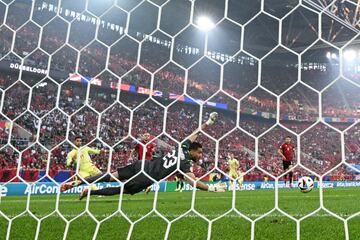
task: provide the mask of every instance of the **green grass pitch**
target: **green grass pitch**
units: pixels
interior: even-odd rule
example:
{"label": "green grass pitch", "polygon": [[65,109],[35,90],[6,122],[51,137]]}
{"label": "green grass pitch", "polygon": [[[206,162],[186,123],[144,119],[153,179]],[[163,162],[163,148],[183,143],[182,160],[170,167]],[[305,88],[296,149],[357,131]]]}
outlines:
{"label": "green grass pitch", "polygon": [[[126,239],[131,229],[131,239],[164,239],[169,224],[152,211],[154,204],[154,192],[147,195],[140,193],[133,196],[124,195],[123,200],[119,206],[119,196],[107,197],[91,196],[88,206],[88,210],[98,221],[105,220],[98,226],[85,210],[87,206],[87,201],[78,201],[75,195],[60,196],[58,206],[56,202],[56,196],[31,196],[28,207],[26,197],[2,197],[0,205],[1,212],[11,218],[17,216],[11,225],[9,240],[20,240],[33,239],[38,234],[39,239],[63,239],[66,231],[66,239],[93,239],[94,233],[97,232],[96,239]],[[232,210],[232,203],[237,210],[253,220],[258,219],[255,223],[254,228],[255,239],[287,239],[285,240],[296,239],[296,223],[278,211],[274,210],[264,218],[259,218],[273,209],[275,205],[275,190],[257,190],[255,191],[237,191],[234,196],[232,192],[220,193],[196,192],[194,206],[195,210],[210,220],[215,219],[227,212],[229,213],[211,224],[211,239],[251,239],[251,223]],[[157,194],[156,210],[171,221],[188,212],[185,216],[173,222],[170,228],[169,239],[207,239],[209,226],[208,222],[193,212],[189,212],[192,202],[192,192],[166,192]],[[300,239],[329,240],[345,239],[345,228],[343,222],[324,211],[320,210],[315,214],[301,221]],[[279,195],[278,204],[280,209],[298,219],[309,214],[320,207],[319,190],[314,190],[310,193],[304,194],[295,189],[279,189]],[[342,217],[346,218],[360,211],[360,189],[354,188],[323,189],[324,204],[326,208]],[[360,215],[348,221],[349,239],[354,240],[360,240]],[[0,217],[0,239],[6,239],[6,233],[9,225],[5,218]],[[150,213],[147,217],[138,222],[131,228],[129,223],[121,214],[116,213],[120,206],[122,211],[132,221],[136,221],[146,214]],[[38,222],[24,211],[27,207],[36,217],[43,218],[38,233],[36,231]],[[54,211],[57,206],[65,219],[72,220],[68,226]]]}

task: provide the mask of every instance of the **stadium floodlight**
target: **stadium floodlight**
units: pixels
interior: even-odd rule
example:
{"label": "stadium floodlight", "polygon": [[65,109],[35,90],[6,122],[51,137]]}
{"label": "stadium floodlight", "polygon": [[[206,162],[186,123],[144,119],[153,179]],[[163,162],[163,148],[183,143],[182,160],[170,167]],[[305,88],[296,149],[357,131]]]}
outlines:
{"label": "stadium floodlight", "polygon": [[344,56],[345,60],[346,60],[350,61],[355,59],[356,55],[356,52],[353,50],[347,50],[344,52]]}
{"label": "stadium floodlight", "polygon": [[331,53],[329,52],[327,52],[326,56],[329,60],[331,56]]}
{"label": "stadium floodlight", "polygon": [[337,57],[336,53],[332,53],[331,56],[332,59],[336,59]]}
{"label": "stadium floodlight", "polygon": [[215,25],[210,18],[209,18],[205,16],[202,16],[197,19],[196,23],[201,30],[205,32],[207,32],[214,28],[215,26]]}

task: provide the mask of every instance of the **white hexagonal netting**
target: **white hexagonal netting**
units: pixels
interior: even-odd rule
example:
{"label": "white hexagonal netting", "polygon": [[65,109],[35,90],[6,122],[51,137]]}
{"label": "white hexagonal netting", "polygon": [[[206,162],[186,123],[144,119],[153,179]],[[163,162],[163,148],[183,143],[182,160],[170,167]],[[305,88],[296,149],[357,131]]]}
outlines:
{"label": "white hexagonal netting", "polygon": [[[0,0],[0,239],[302,239],[360,239],[360,94],[359,1],[347,0],[54,0]],[[203,182],[210,186],[226,186],[226,192],[197,191],[192,183],[181,183],[186,174],[178,161],[176,170],[159,179],[149,172],[145,160],[168,158],[166,164],[171,167],[169,151],[180,148],[196,129],[201,132],[196,140],[202,144],[203,153],[199,161],[193,163],[191,170],[196,178],[195,184]],[[138,176],[143,176],[150,186],[150,194],[127,195],[122,185],[139,184]],[[81,202],[76,197],[86,188],[93,194],[105,187],[119,187],[112,197],[87,196]],[[310,176],[316,185],[310,193],[300,193],[296,181],[303,176]],[[142,166],[127,177],[116,178],[117,168],[128,166],[138,161]],[[295,148],[291,167],[286,168],[280,153],[291,144]],[[115,180],[104,184],[100,178],[91,185],[88,177],[110,172]],[[60,185],[81,179],[82,183],[65,192],[59,192]],[[214,124],[201,129],[202,124],[208,120],[211,112],[218,112],[218,119]],[[230,160],[236,158],[238,163],[234,168]],[[82,143],[76,146],[76,138],[82,138]],[[284,144],[286,137],[293,143]]]}

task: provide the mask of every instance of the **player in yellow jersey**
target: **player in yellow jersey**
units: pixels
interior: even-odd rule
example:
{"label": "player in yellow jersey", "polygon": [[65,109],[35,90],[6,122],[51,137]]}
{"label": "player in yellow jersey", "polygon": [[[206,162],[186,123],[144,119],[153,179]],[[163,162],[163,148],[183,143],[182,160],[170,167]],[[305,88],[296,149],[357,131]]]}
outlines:
{"label": "player in yellow jersey", "polygon": [[243,177],[241,173],[239,174],[238,170],[239,166],[239,161],[235,158],[233,153],[230,153],[228,156],[229,175],[233,180],[231,180],[232,182],[232,186],[235,187],[234,182],[237,181],[239,185],[240,189],[242,187],[243,179]]}
{"label": "player in yellow jersey", "polygon": [[[82,139],[80,136],[76,136],[74,142],[75,146],[80,149],[74,149],[68,153],[67,158],[67,167],[71,167],[73,164],[77,162],[78,157],[78,153],[80,150],[79,157],[79,170],[78,175],[83,178],[85,179],[92,176],[97,176],[95,175],[101,174],[101,172],[95,165],[91,160],[90,155],[91,154],[101,154],[106,152],[105,150],[95,149],[94,148],[86,147],[80,148],[82,144]],[[62,192],[67,190],[70,188],[64,189],[66,188],[61,188],[60,191]]]}

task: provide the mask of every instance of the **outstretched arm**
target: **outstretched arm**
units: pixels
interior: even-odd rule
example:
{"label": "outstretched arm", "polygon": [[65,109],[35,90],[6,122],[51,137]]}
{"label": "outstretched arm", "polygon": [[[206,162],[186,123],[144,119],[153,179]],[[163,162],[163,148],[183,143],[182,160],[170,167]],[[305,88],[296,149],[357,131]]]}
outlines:
{"label": "outstretched arm", "polygon": [[196,140],[199,135],[201,130],[206,130],[207,128],[215,123],[218,117],[218,113],[216,112],[212,112],[209,117],[209,118],[206,122],[201,125],[200,130],[198,129],[194,131],[188,139],[188,140],[192,142],[196,141]]}
{"label": "outstretched arm", "polygon": [[[201,190],[213,192],[225,192],[225,186],[218,185],[207,185],[200,181],[197,181],[195,187]],[[186,173],[187,176],[185,180],[191,184],[193,187],[194,185],[195,179],[195,175],[191,172]]]}
{"label": "outstretched arm", "polygon": [[88,153],[91,154],[101,154],[108,153],[109,151],[105,149],[97,149],[88,147]]}

